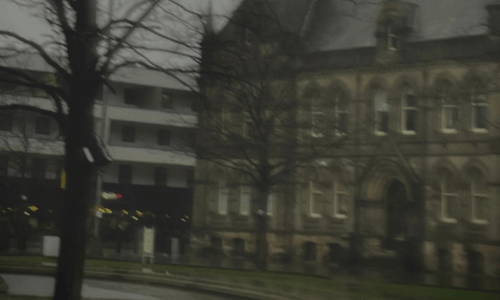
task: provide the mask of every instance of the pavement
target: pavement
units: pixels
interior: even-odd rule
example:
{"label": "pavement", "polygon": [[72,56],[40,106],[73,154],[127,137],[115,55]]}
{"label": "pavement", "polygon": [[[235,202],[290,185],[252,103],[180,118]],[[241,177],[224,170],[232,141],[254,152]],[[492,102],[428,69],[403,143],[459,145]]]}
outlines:
{"label": "pavement", "polygon": [[[226,296],[206,294],[175,289],[141,284],[100,280],[84,279],[82,287],[82,297],[91,299],[150,300],[212,300],[237,299],[239,298]],[[0,274],[8,286],[8,294],[15,295],[52,297],[55,283],[55,278],[48,276],[25,275],[9,274]]]}
{"label": "pavement", "polygon": [[[174,275],[156,272],[148,268],[140,270],[131,270],[108,268],[98,268],[86,267],[84,273],[84,287],[83,292],[88,292],[83,297],[90,298],[95,295],[102,299],[103,295],[102,290],[96,290],[91,288],[98,288],[116,292],[126,292],[134,295],[127,295],[123,294],[117,295],[126,299],[151,299],[149,298],[138,298],[137,295],[151,297],[155,299],[194,299],[212,300],[227,299],[282,300],[294,300],[311,299],[312,294],[287,286],[268,288],[261,281],[235,281],[204,276]],[[8,286],[8,293],[27,293],[50,296],[54,283],[53,278],[56,274],[55,264],[45,263],[36,264],[14,263],[0,266],[0,283],[3,276]],[[316,300],[331,299],[332,294],[327,294],[326,297],[312,297]],[[116,294],[110,294],[107,299],[119,299]],[[340,294],[335,296],[337,300],[347,299]],[[25,279],[35,280],[27,285]],[[15,277],[23,275],[32,277]]]}

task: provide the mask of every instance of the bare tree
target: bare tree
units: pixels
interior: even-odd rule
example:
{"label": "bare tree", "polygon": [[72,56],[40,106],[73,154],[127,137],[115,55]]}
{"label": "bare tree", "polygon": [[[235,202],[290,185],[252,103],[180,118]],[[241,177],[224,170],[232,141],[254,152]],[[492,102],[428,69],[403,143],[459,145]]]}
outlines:
{"label": "bare tree", "polygon": [[[339,109],[343,104],[325,100],[316,90],[307,91],[304,96],[305,100],[299,100],[294,69],[294,56],[300,53],[300,40],[297,34],[292,33],[284,26],[268,1],[253,2],[245,1],[237,11],[226,28],[219,34],[213,33],[208,20],[203,45],[204,52],[199,83],[201,93],[204,97],[201,106],[197,146],[198,158],[234,171],[249,179],[257,194],[253,204],[256,223],[256,262],[259,269],[266,270],[268,219],[267,214],[268,198],[272,191],[284,186],[292,186],[300,176],[306,176],[303,170],[308,168],[317,160],[330,156],[356,133],[348,131],[346,118]],[[285,209],[292,210],[294,205],[292,199],[285,204]],[[289,210],[285,215],[293,215]],[[293,220],[288,220],[290,227]]]}
{"label": "bare tree", "polygon": [[[32,104],[12,103],[1,105],[0,110],[11,110],[32,112],[50,117],[57,121],[64,137],[67,184],[63,208],[60,255],[58,259],[57,281],[54,299],[80,299],[85,252],[86,224],[89,201],[90,179],[95,167],[104,165],[109,162],[95,135],[93,114],[94,102],[100,86],[105,85],[114,90],[107,78],[121,67],[139,65],[161,70],[173,75],[183,63],[194,64],[197,54],[198,14],[174,0],[146,0],[109,2],[90,0],[54,0],[50,1],[30,0],[13,0],[13,2],[30,10],[37,16],[43,18],[49,26],[52,39],[46,44],[37,43],[11,31],[0,30],[0,36],[18,46],[17,50],[2,51],[0,71],[7,76],[1,76],[1,82],[38,90],[47,94],[53,102],[55,109],[42,108]],[[28,71],[18,67],[13,61],[35,57],[42,60],[56,76],[56,82],[41,80]],[[150,57],[170,54],[165,64],[157,63]]]}

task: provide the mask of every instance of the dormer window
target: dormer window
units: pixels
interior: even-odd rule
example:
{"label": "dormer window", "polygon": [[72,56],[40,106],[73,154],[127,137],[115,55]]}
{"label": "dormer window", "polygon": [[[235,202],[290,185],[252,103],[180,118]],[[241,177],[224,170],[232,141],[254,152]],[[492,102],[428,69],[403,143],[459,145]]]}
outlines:
{"label": "dormer window", "polygon": [[391,50],[395,51],[399,49],[399,39],[398,35],[394,32],[394,29],[392,25],[388,25],[387,28],[387,35],[388,49]]}

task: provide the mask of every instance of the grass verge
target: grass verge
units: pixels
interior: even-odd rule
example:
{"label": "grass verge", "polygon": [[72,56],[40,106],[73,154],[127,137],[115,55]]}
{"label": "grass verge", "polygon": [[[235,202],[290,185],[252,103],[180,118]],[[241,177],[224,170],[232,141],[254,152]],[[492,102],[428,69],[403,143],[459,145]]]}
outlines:
{"label": "grass verge", "polygon": [[[136,262],[129,262],[106,260],[98,260],[88,259],[85,263],[87,267],[141,271],[144,268],[150,268],[156,272],[163,273],[167,271],[171,274],[198,277],[232,283],[251,283],[257,286],[273,289],[278,289],[283,291],[312,293],[337,295],[342,294],[352,299],[394,299],[417,300],[455,300],[500,299],[500,293],[493,293],[436,287],[385,283],[381,282],[360,282],[360,291],[351,291],[348,286],[328,279],[306,276],[266,272],[229,270],[208,268],[201,268],[171,265],[146,265]],[[40,264],[44,262],[55,263],[57,259],[37,256],[0,256],[0,265],[17,264]],[[11,298],[15,299],[25,299],[23,298]]]}

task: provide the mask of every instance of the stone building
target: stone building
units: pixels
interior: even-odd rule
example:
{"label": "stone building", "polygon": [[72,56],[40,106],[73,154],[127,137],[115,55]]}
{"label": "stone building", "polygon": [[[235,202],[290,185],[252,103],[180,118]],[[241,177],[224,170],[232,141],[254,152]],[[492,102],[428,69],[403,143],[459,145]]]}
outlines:
{"label": "stone building", "polygon": [[[500,179],[499,127],[500,121],[497,84],[499,40],[496,34],[499,27],[500,1],[485,0],[471,1],[389,0],[374,4],[354,4],[349,1],[285,1],[259,1],[282,25],[283,31],[294,39],[293,69],[287,75],[292,74],[296,97],[309,108],[299,111],[296,116],[308,115],[311,123],[321,119],[335,120],[335,127],[296,131],[298,139],[305,134],[316,140],[336,136],[350,137],[337,151],[331,151],[310,164],[308,175],[295,179],[295,184],[276,192],[268,203],[269,261],[289,258],[294,268],[319,270],[356,261],[363,264],[440,273],[500,275],[500,229],[498,200]],[[255,212],[246,202],[253,198],[246,188],[242,188],[238,172],[221,168],[212,161],[200,158],[197,163],[193,219],[192,248],[198,254],[203,249],[211,249],[227,258],[255,253]],[[230,21],[219,35],[239,39],[248,32],[227,29],[234,25]]]}

